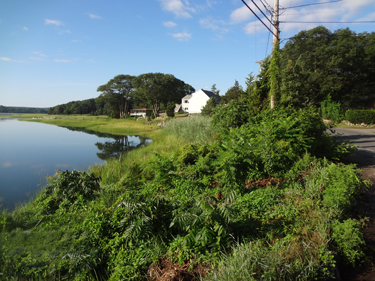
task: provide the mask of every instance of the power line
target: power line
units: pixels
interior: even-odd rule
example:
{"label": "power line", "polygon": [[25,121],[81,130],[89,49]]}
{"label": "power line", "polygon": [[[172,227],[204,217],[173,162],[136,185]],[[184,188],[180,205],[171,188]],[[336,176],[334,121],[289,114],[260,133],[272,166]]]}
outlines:
{"label": "power line", "polygon": [[346,23],[344,24],[351,23],[375,23],[375,21],[361,21],[345,22],[340,21],[334,22],[335,21],[329,22],[314,22],[298,21],[280,21],[280,23]]}
{"label": "power line", "polygon": [[268,13],[272,16],[272,9],[269,5],[267,2],[268,8],[266,5],[263,1],[264,0],[260,0],[260,1]]}
{"label": "power line", "polygon": [[258,16],[250,7],[244,0],[241,0],[245,5],[257,18],[267,29],[268,30],[275,36],[277,37],[277,35],[275,35],[273,31],[269,28],[268,27]]}
{"label": "power line", "polygon": [[280,8],[282,9],[286,9],[295,8],[307,6],[316,5],[331,3],[340,2],[344,0],[334,0],[336,1],[331,1],[318,3],[314,3],[302,5],[294,6],[286,8]]}
{"label": "power line", "polygon": [[273,25],[273,24],[267,17],[263,12],[258,6],[255,2],[254,0],[251,0],[252,2],[258,9],[269,22]]}

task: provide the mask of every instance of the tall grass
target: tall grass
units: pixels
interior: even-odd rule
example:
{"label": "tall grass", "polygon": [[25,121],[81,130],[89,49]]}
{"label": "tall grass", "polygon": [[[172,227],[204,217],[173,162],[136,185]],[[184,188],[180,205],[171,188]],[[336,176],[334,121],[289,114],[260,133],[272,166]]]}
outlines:
{"label": "tall grass", "polygon": [[197,117],[193,117],[177,119],[174,119],[168,122],[165,127],[165,131],[178,137],[190,143],[198,143],[200,144],[208,142],[212,136],[214,130],[211,126],[211,117],[198,116]]}

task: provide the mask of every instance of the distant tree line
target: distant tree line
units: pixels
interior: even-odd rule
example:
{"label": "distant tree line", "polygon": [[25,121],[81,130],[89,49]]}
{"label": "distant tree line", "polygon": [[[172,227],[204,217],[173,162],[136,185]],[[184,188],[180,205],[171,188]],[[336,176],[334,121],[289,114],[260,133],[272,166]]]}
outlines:
{"label": "distant tree line", "polygon": [[73,101],[66,104],[58,105],[49,109],[48,114],[80,114],[107,115],[114,118],[123,118],[129,113],[131,109],[147,107],[153,109],[153,115],[157,117],[160,110],[164,110],[171,107],[171,104],[180,103],[182,98],[186,95],[195,92],[194,88],[188,84],[170,74],[156,73],[147,73],[136,76],[120,74],[111,79],[105,84],[98,87],[97,91],[102,93],[97,98],[80,101]]}
{"label": "distant tree line", "polygon": [[0,105],[0,113],[40,113],[40,114],[49,112],[48,111],[48,108],[42,108],[24,107],[9,107]]}

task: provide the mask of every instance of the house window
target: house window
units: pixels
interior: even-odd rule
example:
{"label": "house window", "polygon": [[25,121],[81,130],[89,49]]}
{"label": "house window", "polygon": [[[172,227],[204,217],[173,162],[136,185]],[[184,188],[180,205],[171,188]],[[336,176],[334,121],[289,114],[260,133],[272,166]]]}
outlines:
{"label": "house window", "polygon": [[183,101],[186,103],[188,103],[188,100]]}
{"label": "house window", "polygon": [[185,109],[186,110],[188,110],[187,106]]}

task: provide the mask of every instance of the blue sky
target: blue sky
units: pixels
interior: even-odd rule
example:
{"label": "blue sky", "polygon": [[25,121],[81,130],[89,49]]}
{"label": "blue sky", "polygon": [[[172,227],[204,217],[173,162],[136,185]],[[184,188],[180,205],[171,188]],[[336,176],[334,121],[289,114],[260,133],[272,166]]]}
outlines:
{"label": "blue sky", "polygon": [[[222,96],[237,81],[245,87],[245,79],[250,72],[258,74],[259,65],[255,62],[262,59],[271,52],[272,40],[267,30],[244,5],[240,0],[105,0],[0,0],[0,105],[13,106],[48,107],[72,101],[98,97],[100,93],[95,90],[118,74],[137,75],[150,72],[159,72],[171,74],[198,89],[210,89],[214,83]],[[375,21],[375,0],[345,0],[340,2],[282,10],[281,21]],[[288,38],[303,30],[309,29],[319,25],[318,23],[294,24],[281,23],[281,38]],[[348,27],[357,32],[374,32],[375,23],[366,24],[323,24],[332,30]],[[280,0],[280,6],[284,8],[310,3],[318,3],[320,0]],[[265,21],[264,17],[254,6],[251,1],[247,1],[254,11]],[[273,0],[262,0],[265,5],[273,6]],[[260,0],[255,0],[259,7],[266,11]]]}

